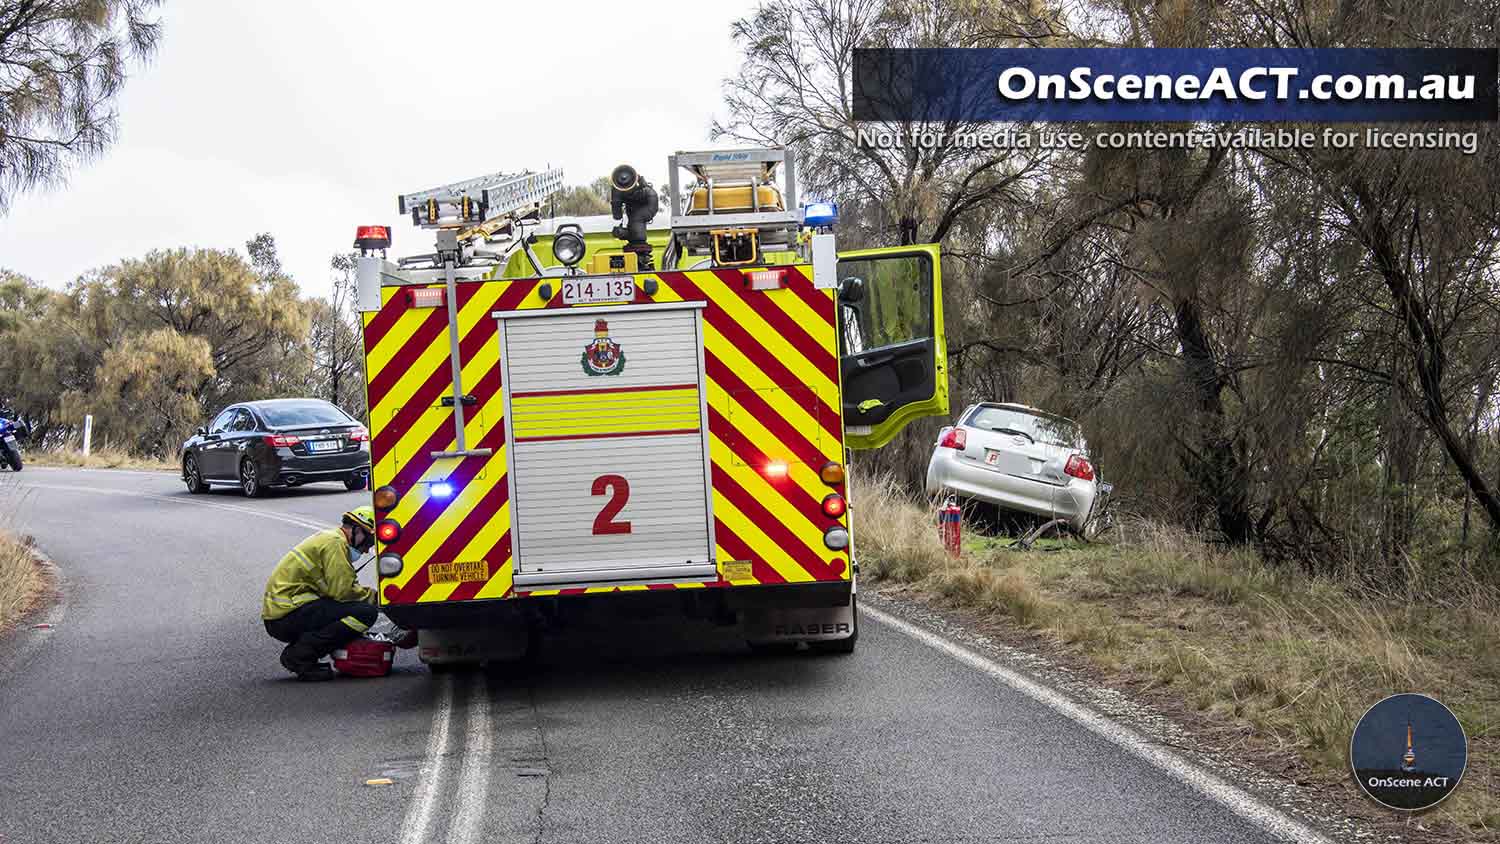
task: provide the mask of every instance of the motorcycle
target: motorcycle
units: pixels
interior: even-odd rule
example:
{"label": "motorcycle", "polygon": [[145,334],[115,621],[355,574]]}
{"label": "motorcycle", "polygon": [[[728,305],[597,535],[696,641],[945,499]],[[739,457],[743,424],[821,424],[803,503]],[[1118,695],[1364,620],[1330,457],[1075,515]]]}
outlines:
{"label": "motorcycle", "polygon": [[27,438],[30,432],[25,424],[0,415],[0,463],[6,464],[14,471],[20,472],[24,466],[18,440]]}

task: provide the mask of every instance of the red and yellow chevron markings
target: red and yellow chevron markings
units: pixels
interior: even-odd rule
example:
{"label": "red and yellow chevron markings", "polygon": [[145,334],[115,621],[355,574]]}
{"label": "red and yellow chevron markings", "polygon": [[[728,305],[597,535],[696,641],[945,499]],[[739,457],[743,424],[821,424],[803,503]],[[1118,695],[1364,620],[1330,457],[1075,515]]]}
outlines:
{"label": "red and yellow chevron markings", "polygon": [[[821,513],[822,497],[843,487],[824,484],[817,475],[824,463],[842,461],[842,439],[833,291],[815,289],[803,268],[791,267],[785,289],[748,291],[738,270],[638,274],[636,303],[705,301],[702,326],[715,535],[719,560],[750,561],[750,579],[706,584],[658,584],[513,593],[509,502],[505,447],[507,423],[518,441],[572,437],[629,436],[699,430],[696,385],[518,393],[512,396],[512,419],[502,417],[500,352],[494,311],[564,307],[559,286],[547,300],[537,295],[539,280],[466,282],[457,285],[462,378],[474,402],[465,406],[469,448],[492,448],[492,456],[433,460],[430,453],[454,449],[452,411],[440,403],[451,391],[446,311],[442,308],[413,309],[391,289],[381,310],[366,317],[365,337],[375,485],[394,485],[403,496],[389,515],[403,525],[399,539],[388,546],[408,562],[401,575],[381,582],[386,603],[473,600],[517,595],[806,582],[849,578],[848,554],[825,548],[823,531],[841,522]],[[489,578],[483,582],[431,582],[429,564],[484,560]],[[430,484],[446,480],[456,493],[448,501],[430,496]],[[648,278],[658,282],[654,296],[643,293]],[[630,414],[609,412],[614,405],[633,408]]]}

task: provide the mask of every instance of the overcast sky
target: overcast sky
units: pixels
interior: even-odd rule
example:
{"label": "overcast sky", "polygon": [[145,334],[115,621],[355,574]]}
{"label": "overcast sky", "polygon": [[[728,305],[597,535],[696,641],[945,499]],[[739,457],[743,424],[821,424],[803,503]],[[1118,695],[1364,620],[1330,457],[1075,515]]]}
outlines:
{"label": "overcast sky", "polygon": [[[119,141],[101,159],[75,169],[65,185],[18,196],[0,224],[0,265],[60,287],[84,271],[159,248],[197,246],[240,249],[258,231],[274,234],[284,265],[308,294],[327,292],[329,255],[349,248],[360,223],[398,223],[396,195],[496,171],[561,166],[569,184],[592,182],[620,162],[631,162],[655,183],[665,175],[665,156],[676,149],[708,148],[709,121],[721,111],[721,81],[737,69],[740,57],[729,38],[730,21],[749,12],[751,4],[657,0],[650,2],[286,2],[229,3],[212,0],[166,0],[164,42],[151,64],[135,68],[119,100]],[[408,226],[396,227],[394,254],[429,250],[430,236]]]}

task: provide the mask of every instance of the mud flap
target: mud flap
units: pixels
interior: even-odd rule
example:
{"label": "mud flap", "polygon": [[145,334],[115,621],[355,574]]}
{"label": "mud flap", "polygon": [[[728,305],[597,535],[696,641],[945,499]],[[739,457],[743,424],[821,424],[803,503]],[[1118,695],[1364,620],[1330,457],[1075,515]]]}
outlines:
{"label": "mud flap", "polygon": [[743,611],[744,636],[751,644],[766,644],[808,642],[829,642],[849,640],[857,635],[856,599],[852,590],[849,603],[843,606],[831,607],[760,609]]}
{"label": "mud flap", "polygon": [[417,650],[420,660],[427,665],[472,665],[490,661],[512,661],[522,659],[527,653],[530,632],[522,619],[512,621],[480,629],[419,629]]}

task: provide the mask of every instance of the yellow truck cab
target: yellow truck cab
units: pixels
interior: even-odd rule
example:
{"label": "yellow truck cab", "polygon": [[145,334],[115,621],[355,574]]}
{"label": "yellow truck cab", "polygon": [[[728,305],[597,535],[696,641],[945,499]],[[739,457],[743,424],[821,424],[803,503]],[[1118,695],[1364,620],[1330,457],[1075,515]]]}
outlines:
{"label": "yellow truck cab", "polygon": [[807,641],[814,650],[852,652],[857,638],[854,483],[848,476],[848,450],[882,446],[914,418],[948,413],[938,248],[932,244],[837,253],[831,205],[798,206],[792,153],[778,148],[678,153],[669,157],[670,184],[664,197],[626,166],[612,173],[612,217],[540,220],[536,210],[561,184],[561,172],[501,174],[401,196],[398,208],[437,238],[433,253],[388,261],[389,228],[360,228],[357,297],[363,318],[381,609],[397,623],[420,631],[419,657],[435,667],[515,655],[539,620],[590,611],[601,602],[656,601],[700,617],[741,624],[751,646]]}

